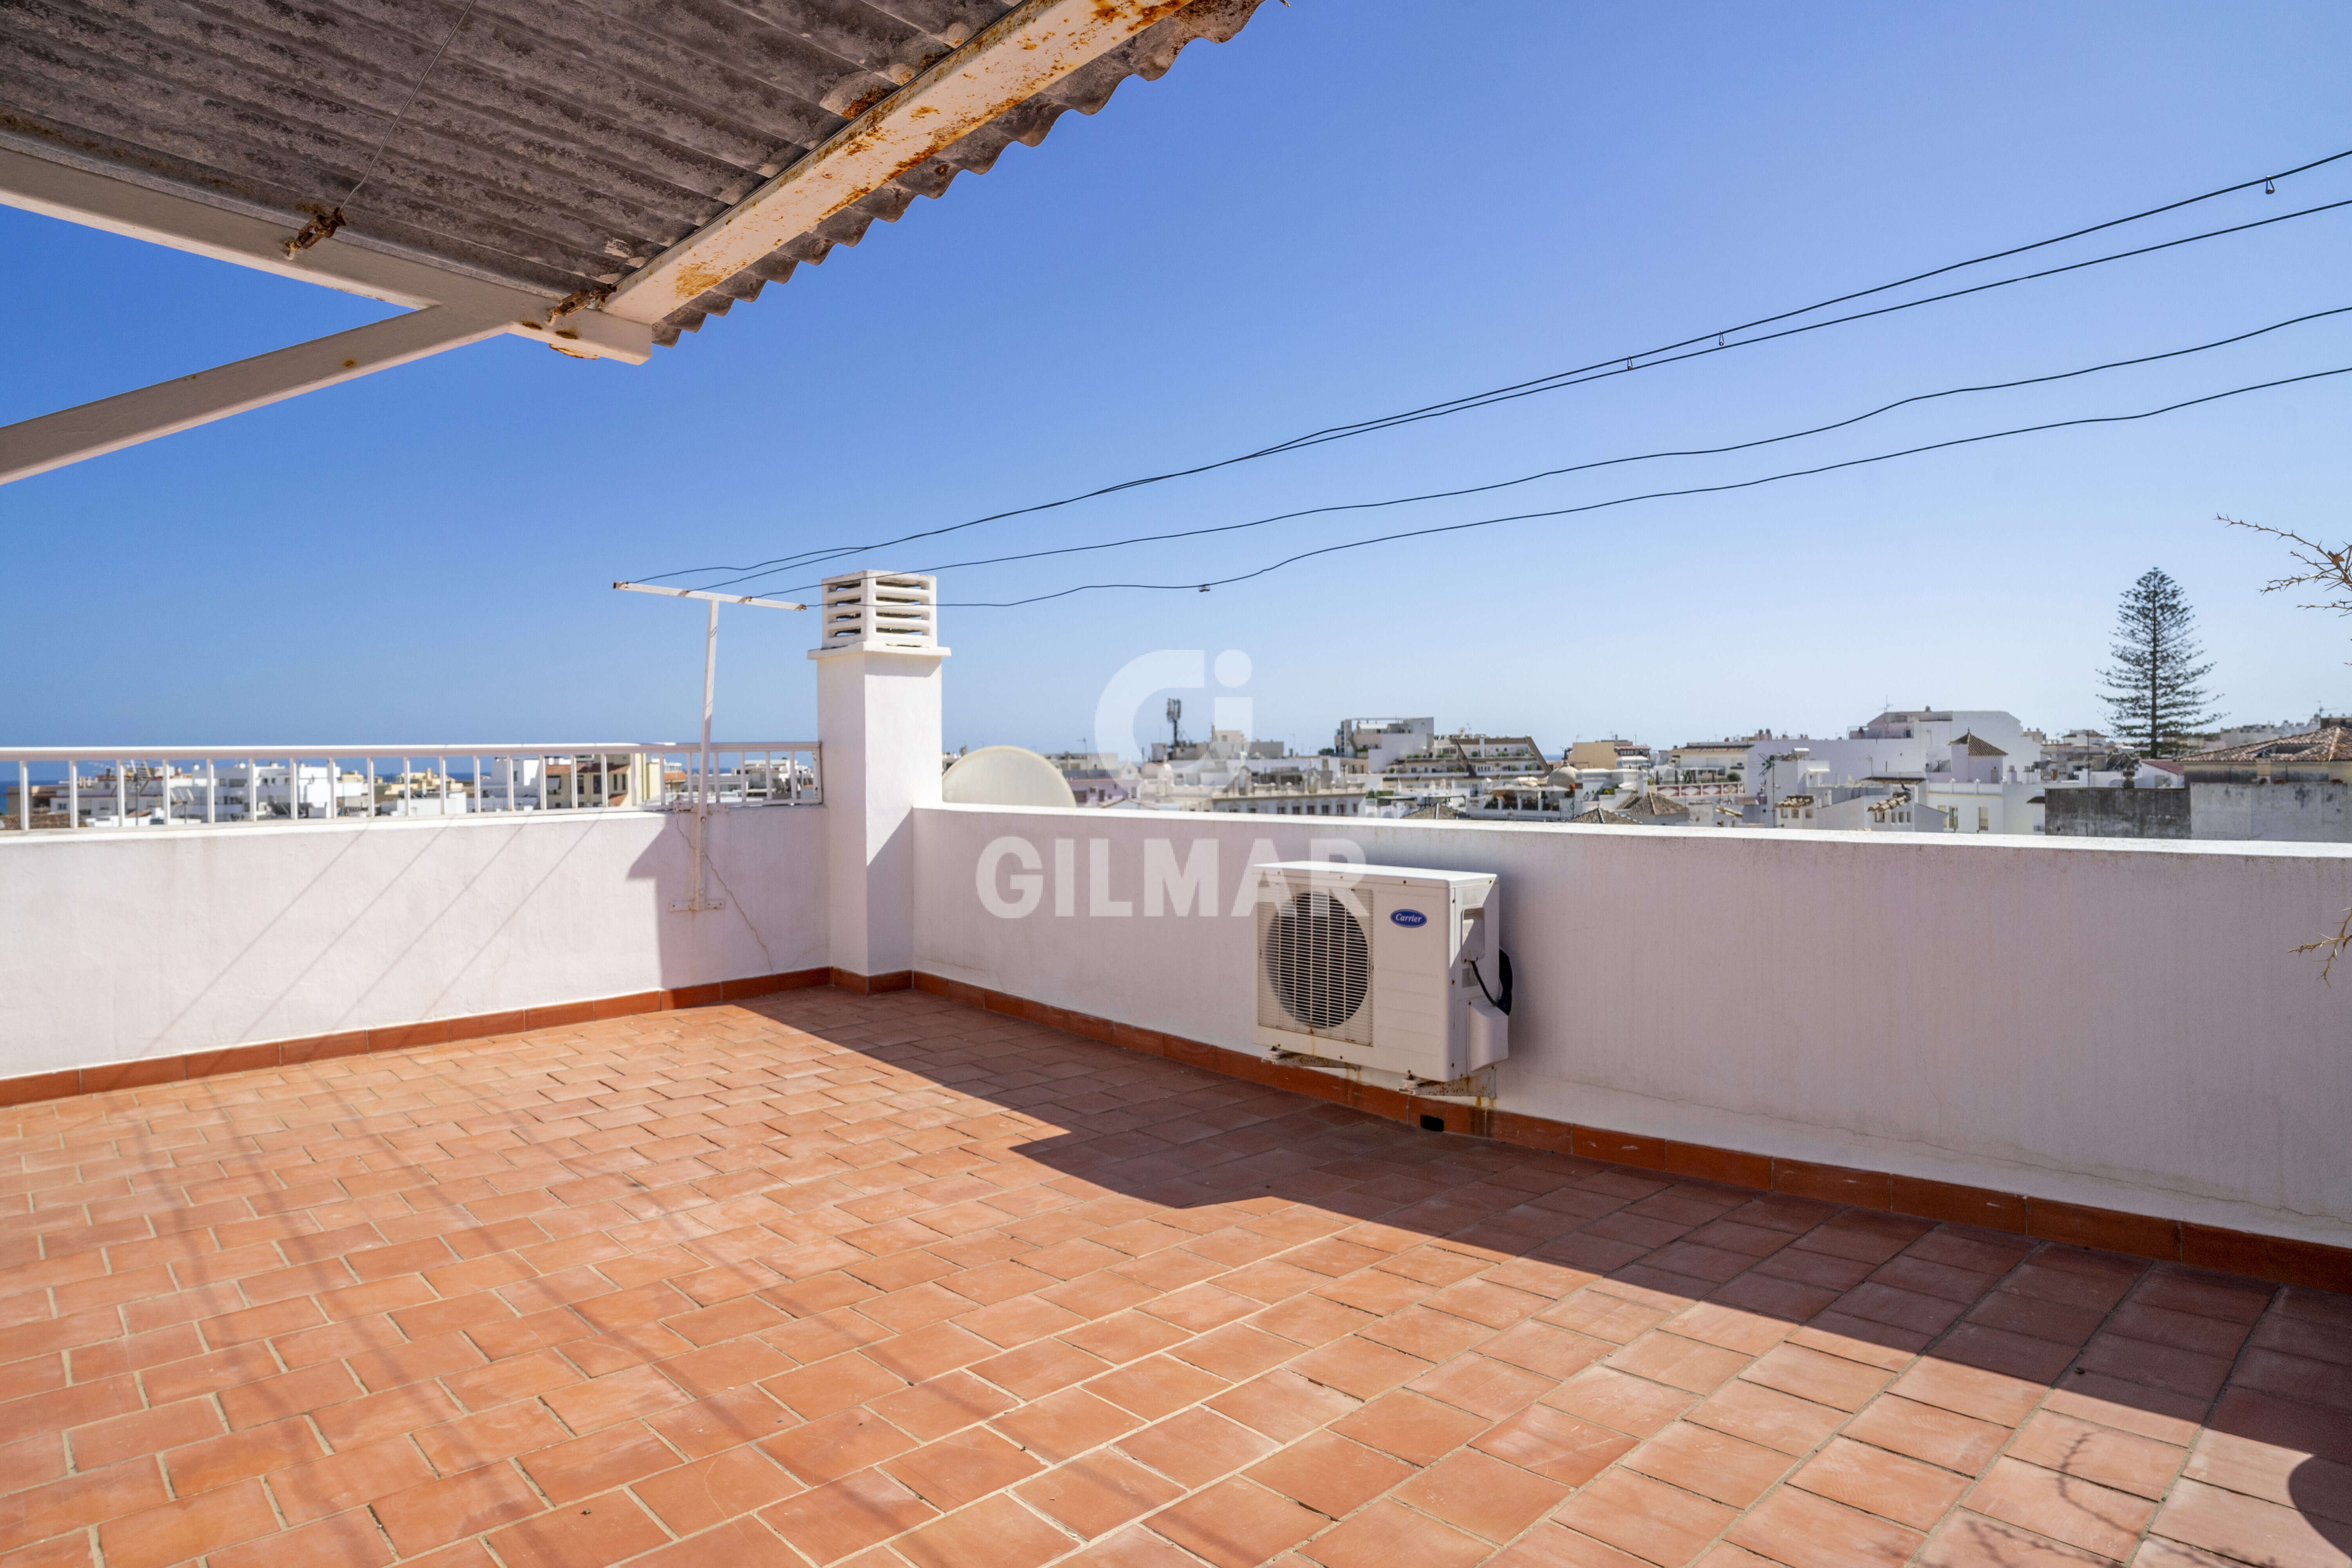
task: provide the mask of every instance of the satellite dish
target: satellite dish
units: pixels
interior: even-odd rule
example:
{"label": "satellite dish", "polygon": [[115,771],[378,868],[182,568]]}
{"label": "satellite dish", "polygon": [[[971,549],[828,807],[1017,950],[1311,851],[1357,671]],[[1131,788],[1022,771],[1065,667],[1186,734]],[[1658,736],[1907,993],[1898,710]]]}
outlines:
{"label": "satellite dish", "polygon": [[1038,753],[1014,745],[986,746],[961,757],[946,771],[942,782],[942,798],[946,803],[1003,806],[1037,806],[1076,808],[1076,798],[1066,779],[1049,760]]}

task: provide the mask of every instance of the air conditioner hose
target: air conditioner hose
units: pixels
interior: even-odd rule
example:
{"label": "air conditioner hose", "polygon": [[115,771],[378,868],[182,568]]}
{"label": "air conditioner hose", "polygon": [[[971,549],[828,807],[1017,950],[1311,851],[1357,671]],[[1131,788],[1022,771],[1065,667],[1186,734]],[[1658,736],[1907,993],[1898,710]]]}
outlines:
{"label": "air conditioner hose", "polygon": [[1507,1016],[1511,1013],[1513,1005],[1513,969],[1508,952],[1497,949],[1500,992],[1499,997],[1489,991],[1475,959],[1465,961],[1484,996],[1499,1012]]}

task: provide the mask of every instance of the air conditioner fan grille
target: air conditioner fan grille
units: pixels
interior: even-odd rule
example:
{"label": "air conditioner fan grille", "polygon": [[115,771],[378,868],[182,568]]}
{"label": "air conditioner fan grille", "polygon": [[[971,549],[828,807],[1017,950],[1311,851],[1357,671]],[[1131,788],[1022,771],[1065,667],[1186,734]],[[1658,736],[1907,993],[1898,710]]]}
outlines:
{"label": "air conditioner fan grille", "polygon": [[1297,1022],[1315,1031],[1335,1031],[1348,1023],[1363,1006],[1370,990],[1370,945],[1361,921],[1341,899],[1325,891],[1298,892],[1273,910],[1265,931],[1264,951],[1268,983],[1279,1005]]}

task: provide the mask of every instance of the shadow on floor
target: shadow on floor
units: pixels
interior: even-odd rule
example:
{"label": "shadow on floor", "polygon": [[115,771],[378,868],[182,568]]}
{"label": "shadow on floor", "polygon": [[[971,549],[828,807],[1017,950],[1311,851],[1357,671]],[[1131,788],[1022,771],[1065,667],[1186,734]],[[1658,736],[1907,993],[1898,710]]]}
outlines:
{"label": "shadow on floor", "polygon": [[[1557,1299],[1597,1281],[1642,1328],[1702,1302],[1790,1327],[1775,1373],[1788,1392],[1836,1404],[1833,1371],[1810,1363],[1811,1345],[1883,1369],[1942,1407],[2012,1430],[2037,1411],[2195,1450],[2168,1481],[2204,1475],[2295,1509],[2328,1543],[2352,1549],[2352,1298],[1995,1232],[1732,1187],[1405,1125],[916,993],[837,1005],[814,993],[759,1007],[792,1023],[840,1022],[824,1033],[872,1057],[1053,1128],[1013,1151],[1099,1189],[1172,1211],[1261,1198],[1307,1205],[1502,1264],[1484,1279]],[[1549,1346],[1551,1374],[1589,1348],[1595,1362],[1627,1336],[1604,1323],[1569,1323],[1591,1347]],[[2062,1451],[2032,1456],[2049,1468],[2097,1474],[2101,1461]],[[2097,1447],[2106,1437],[2086,1427],[2068,1446]]]}

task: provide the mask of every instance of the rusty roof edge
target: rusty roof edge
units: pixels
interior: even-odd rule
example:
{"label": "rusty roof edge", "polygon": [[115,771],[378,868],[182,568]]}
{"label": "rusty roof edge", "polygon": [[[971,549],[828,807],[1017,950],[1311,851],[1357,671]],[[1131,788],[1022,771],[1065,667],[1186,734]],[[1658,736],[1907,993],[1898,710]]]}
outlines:
{"label": "rusty roof edge", "polygon": [[[55,141],[0,127],[0,147],[83,173],[232,214],[283,226],[290,237],[312,214],[247,198],[136,167],[115,159],[82,153]],[[527,294],[550,303],[559,300],[566,291],[532,279],[472,265],[429,249],[406,246],[344,230],[321,246],[362,250],[427,268],[442,273]],[[325,277],[304,279],[328,283]]]}
{"label": "rusty roof edge", "polygon": [[[782,282],[800,264],[816,264],[836,245],[856,246],[874,219],[895,222],[916,195],[938,198],[957,173],[985,174],[1012,144],[1038,145],[1051,124],[1065,111],[1091,115],[1106,105],[1118,86],[1133,78],[1157,81],[1192,42],[1227,43],[1246,25],[1264,0],[1191,0],[1189,5],[1098,56],[1023,102],[916,163],[913,169],[812,227],[782,241],[775,249],[677,309],[653,330],[656,345],[674,346],[685,331],[699,330],[707,315],[724,315],[733,303],[759,298],[763,282]],[[939,180],[918,179],[933,157],[946,164]],[[1048,110],[1042,126],[1027,125],[1040,107]],[[1085,85],[1113,67],[1108,85]]]}
{"label": "rusty roof edge", "polygon": [[[1027,0],[877,103],[728,210],[624,279],[602,306],[606,312],[653,325],[770,254],[782,244],[883,187],[902,172],[1013,109],[1092,60],[1187,7],[1191,0]],[[1002,93],[1010,85],[992,79],[1013,73],[1022,84],[1015,95],[982,111],[953,102],[959,87],[968,95]],[[905,136],[906,127],[926,118],[934,121]]]}

